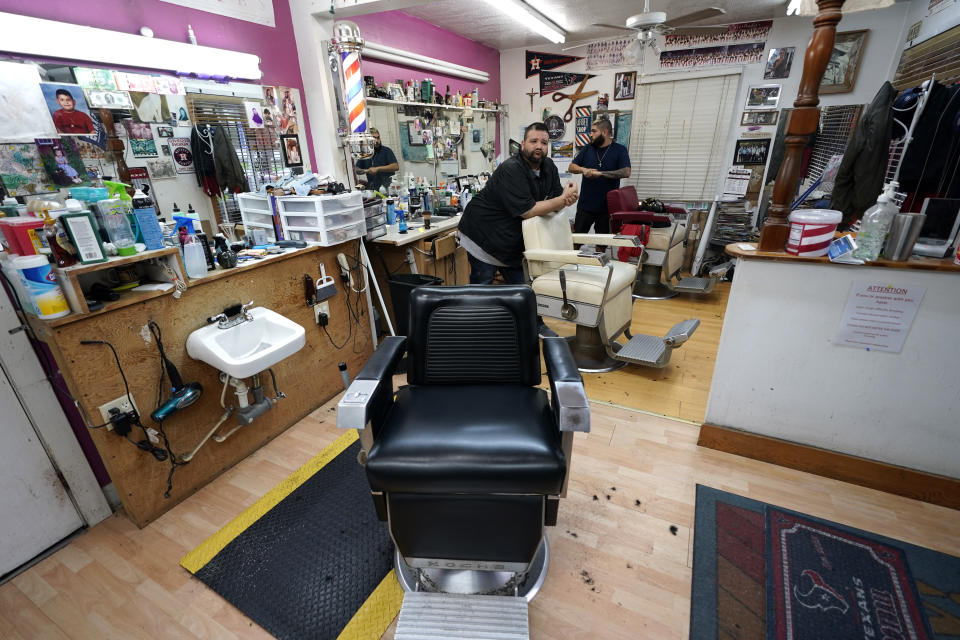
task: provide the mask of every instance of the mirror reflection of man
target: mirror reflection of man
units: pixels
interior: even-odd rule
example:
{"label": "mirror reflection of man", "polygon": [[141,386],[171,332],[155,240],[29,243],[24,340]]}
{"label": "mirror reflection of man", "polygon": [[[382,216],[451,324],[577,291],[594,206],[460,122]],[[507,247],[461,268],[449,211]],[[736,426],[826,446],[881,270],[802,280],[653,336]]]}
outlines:
{"label": "mirror reflection of man", "polygon": [[374,154],[369,158],[356,161],[356,171],[360,176],[361,181],[366,178],[367,188],[386,194],[394,175],[399,169],[397,158],[391,149],[382,145],[379,131],[372,127],[368,130],[374,141]]}
{"label": "mirror reflection of man", "polygon": [[628,151],[625,146],[613,141],[611,121],[599,118],[591,127],[591,144],[583,148],[569,165],[569,172],[583,174],[574,226],[574,233],[588,233],[592,225],[597,233],[610,234],[609,216],[606,199],[607,192],[619,188],[621,179],[630,177],[631,165]]}

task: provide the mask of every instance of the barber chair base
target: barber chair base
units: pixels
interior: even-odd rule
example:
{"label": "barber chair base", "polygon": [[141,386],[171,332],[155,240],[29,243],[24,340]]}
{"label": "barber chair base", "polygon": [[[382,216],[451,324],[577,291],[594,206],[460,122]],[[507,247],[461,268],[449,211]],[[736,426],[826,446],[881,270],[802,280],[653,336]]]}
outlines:
{"label": "barber chair base", "polygon": [[[605,373],[617,370],[625,366],[627,362],[614,359],[608,353],[608,346],[604,344],[597,327],[576,326],[576,335],[566,337],[569,346],[579,371],[587,373]],[[616,353],[622,347],[619,343],[613,342],[612,348]]]}
{"label": "barber chair base", "polygon": [[522,598],[528,602],[535,597],[543,585],[549,565],[549,547],[545,533],[527,572],[521,574],[509,571],[467,570],[433,568],[421,569],[410,567],[397,550],[395,554],[395,573],[400,584],[405,592],[423,591],[456,594],[512,596]]}
{"label": "barber chair base", "polygon": [[651,300],[668,299],[676,296],[679,292],[672,290],[660,281],[662,270],[660,265],[642,265],[639,276],[634,284],[632,296],[636,299],[644,299]]}

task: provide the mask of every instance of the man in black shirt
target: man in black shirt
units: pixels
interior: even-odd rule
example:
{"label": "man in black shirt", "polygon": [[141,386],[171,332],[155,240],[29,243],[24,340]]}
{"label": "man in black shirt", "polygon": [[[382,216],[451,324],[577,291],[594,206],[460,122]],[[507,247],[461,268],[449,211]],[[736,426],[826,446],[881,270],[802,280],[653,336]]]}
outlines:
{"label": "man in black shirt", "polygon": [[356,161],[356,173],[366,176],[367,188],[371,190],[377,190],[383,193],[387,194],[393,176],[400,166],[394,153],[390,148],[382,146],[379,131],[375,128],[371,127],[369,131],[374,140],[374,154],[369,158]]}
{"label": "man in black shirt", "polygon": [[522,220],[559,211],[577,201],[578,191],[573,182],[561,187],[557,168],[546,154],[549,143],[547,128],[543,123],[537,122],[527,127],[520,153],[505,160],[494,172],[483,189],[468,204],[459,224],[460,243],[467,251],[471,270],[470,284],[490,284],[498,270],[508,284],[523,284],[522,258],[523,254]]}
{"label": "man in black shirt", "polygon": [[606,234],[610,232],[609,215],[606,198],[609,191],[619,188],[621,179],[630,177],[631,164],[627,148],[613,140],[612,125],[608,119],[600,118],[594,122],[591,128],[591,144],[586,146],[578,153],[569,166],[570,173],[581,173],[584,177],[581,186],[582,195],[579,200],[574,225],[574,233],[588,233],[592,225],[595,233]]}

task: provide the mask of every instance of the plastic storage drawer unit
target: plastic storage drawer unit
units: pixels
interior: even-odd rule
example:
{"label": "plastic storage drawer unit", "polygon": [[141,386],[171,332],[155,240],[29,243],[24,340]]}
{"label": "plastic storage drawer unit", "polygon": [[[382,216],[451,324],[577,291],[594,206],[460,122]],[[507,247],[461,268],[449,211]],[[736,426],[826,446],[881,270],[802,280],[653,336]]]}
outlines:
{"label": "plastic storage drawer unit", "polygon": [[271,196],[254,193],[243,193],[236,196],[240,211],[245,231],[254,228],[264,229],[270,242],[275,242],[277,238],[273,208]]}
{"label": "plastic storage drawer unit", "polygon": [[290,238],[318,242],[326,246],[332,245],[362,236],[366,229],[362,197],[359,192],[328,196],[287,197],[277,201],[284,234]]}

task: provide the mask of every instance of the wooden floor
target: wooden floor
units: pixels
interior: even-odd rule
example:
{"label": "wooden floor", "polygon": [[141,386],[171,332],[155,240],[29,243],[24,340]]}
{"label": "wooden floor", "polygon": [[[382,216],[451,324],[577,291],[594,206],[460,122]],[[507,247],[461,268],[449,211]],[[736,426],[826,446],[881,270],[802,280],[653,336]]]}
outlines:
{"label": "wooden floor", "polygon": [[[689,318],[700,318],[701,325],[687,343],[675,350],[667,367],[659,369],[629,365],[617,371],[604,374],[583,374],[588,396],[593,399],[699,423],[703,422],[731,283],[720,281],[712,293],[705,295],[680,294],[668,300],[636,300],[633,305],[632,333],[662,336],[676,323]],[[546,323],[560,335],[571,335],[576,332],[573,324],[546,318]]]}
{"label": "wooden floor", "polygon": [[[552,563],[544,588],[531,605],[532,637],[538,640],[583,639],[670,639],[687,637],[689,619],[695,486],[700,483],[960,556],[960,512],[934,506],[697,447],[697,425],[594,402],[592,433],[576,435],[569,495],[562,503],[558,525],[549,531]],[[13,640],[131,638],[221,639],[270,638],[268,634],[177,565],[182,556],[242,511],[340,435],[334,426],[334,399],[141,531],[120,513],[98,525],[57,552],[0,587],[0,638]]]}

